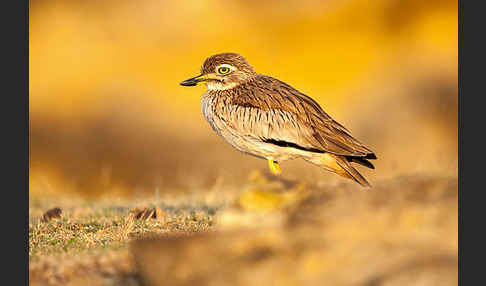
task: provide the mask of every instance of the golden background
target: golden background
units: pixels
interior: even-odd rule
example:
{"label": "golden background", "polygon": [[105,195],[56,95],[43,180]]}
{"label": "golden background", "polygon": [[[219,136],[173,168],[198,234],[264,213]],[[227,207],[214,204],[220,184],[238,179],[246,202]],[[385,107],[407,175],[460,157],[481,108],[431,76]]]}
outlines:
{"label": "golden background", "polygon": [[[30,0],[29,44],[30,62],[30,192],[75,192],[90,195],[113,194],[134,196],[153,193],[155,189],[164,192],[188,192],[204,190],[218,182],[222,187],[244,183],[253,169],[266,170],[266,162],[240,153],[233,149],[213,132],[200,113],[200,98],[206,87],[183,88],[178,82],[198,74],[200,66],[206,57],[219,52],[237,52],[244,56],[257,71],[280,79],[312,97],[335,119],[347,127],[356,138],[374,150],[378,158],[374,170],[359,169],[371,183],[405,174],[441,174],[457,176],[457,58],[458,46],[457,1],[380,0],[318,1],[309,0],[263,1],[231,1],[219,0],[197,1],[114,0],[94,1],[48,1]],[[344,180],[315,166],[297,160],[281,163],[284,178],[328,184]]]}

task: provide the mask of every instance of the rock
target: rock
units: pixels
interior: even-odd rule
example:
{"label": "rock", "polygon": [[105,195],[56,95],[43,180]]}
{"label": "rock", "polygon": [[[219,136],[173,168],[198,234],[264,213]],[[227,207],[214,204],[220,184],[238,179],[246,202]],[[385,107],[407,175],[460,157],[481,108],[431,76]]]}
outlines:
{"label": "rock", "polygon": [[163,211],[156,207],[154,208],[146,208],[142,209],[136,208],[132,210],[131,211],[131,212],[134,216],[135,219],[143,220],[147,220],[152,219],[159,220],[163,219]]}
{"label": "rock", "polygon": [[42,220],[45,222],[49,221],[49,220],[57,218],[61,218],[62,214],[62,210],[58,207],[50,209],[43,214]]}

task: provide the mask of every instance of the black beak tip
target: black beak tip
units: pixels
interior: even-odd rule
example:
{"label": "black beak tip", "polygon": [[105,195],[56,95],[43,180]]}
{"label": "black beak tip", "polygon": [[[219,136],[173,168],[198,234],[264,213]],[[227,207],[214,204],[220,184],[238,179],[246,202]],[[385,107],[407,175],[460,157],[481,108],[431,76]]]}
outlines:
{"label": "black beak tip", "polygon": [[180,85],[183,86],[196,86],[197,84],[196,82],[192,81],[186,81],[188,80],[181,82]]}

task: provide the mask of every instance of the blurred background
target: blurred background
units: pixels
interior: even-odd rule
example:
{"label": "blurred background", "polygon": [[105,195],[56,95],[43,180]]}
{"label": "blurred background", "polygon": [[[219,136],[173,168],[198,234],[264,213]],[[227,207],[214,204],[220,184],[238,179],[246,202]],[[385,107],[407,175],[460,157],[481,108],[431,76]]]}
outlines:
{"label": "blurred background", "polygon": [[[334,0],[236,1],[218,0],[196,1],[124,0],[82,1],[31,0],[29,29],[30,78],[30,192],[73,192],[90,196],[109,195],[139,196],[162,192],[184,193],[205,190],[214,186],[235,186],[245,182],[253,170],[266,171],[266,162],[236,151],[213,132],[201,114],[200,99],[205,86],[190,88],[180,86],[179,82],[197,74],[205,58],[220,52],[237,52],[244,56],[257,71],[280,79],[312,97],[335,119],[347,127],[356,138],[373,149],[378,157],[374,170],[360,169],[371,183],[401,175],[438,174],[457,177],[457,70],[458,36],[457,1],[381,0]],[[297,159],[281,164],[285,178],[317,183],[332,184],[344,179]]]}

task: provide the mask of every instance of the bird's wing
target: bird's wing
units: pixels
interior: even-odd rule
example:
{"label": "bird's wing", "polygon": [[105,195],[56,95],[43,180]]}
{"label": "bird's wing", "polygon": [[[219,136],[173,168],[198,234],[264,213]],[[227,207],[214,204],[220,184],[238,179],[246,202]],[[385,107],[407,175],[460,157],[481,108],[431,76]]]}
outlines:
{"label": "bird's wing", "polygon": [[276,79],[262,75],[246,86],[241,86],[247,90],[232,97],[229,103],[234,109],[238,109],[230,119],[234,127],[244,134],[257,137],[261,140],[271,143],[300,148],[333,153],[338,155],[367,157],[371,159],[376,158],[373,152],[354,138],[345,127],[334,120],[311,98],[293,88],[287,84]]}

